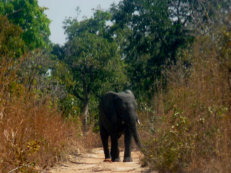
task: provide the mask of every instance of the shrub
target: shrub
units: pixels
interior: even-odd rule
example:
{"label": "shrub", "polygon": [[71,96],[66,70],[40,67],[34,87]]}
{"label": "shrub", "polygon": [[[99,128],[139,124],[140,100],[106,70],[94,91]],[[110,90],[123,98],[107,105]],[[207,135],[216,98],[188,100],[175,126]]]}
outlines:
{"label": "shrub", "polygon": [[43,169],[46,167],[51,166],[58,161],[65,158],[64,154],[70,151],[74,147],[71,147],[76,140],[80,133],[80,128],[77,123],[79,121],[69,121],[64,119],[61,114],[56,108],[49,97],[43,98],[33,93],[28,91],[24,85],[17,83],[17,74],[16,74],[18,63],[6,61],[4,57],[2,57],[0,67],[0,143],[0,172],[4,173],[13,170],[16,172],[38,172],[39,169]]}
{"label": "shrub", "polygon": [[[224,30],[219,35],[219,40],[213,40],[208,37],[202,38],[198,38],[193,47],[192,51],[184,52],[184,57],[168,71],[168,90],[165,92],[161,91],[154,105],[163,104],[162,109],[155,112],[156,121],[151,124],[156,128],[153,132],[149,132],[152,137],[147,140],[144,151],[145,157],[143,161],[153,169],[157,169],[161,172],[231,172],[231,153],[229,149],[231,142],[230,136],[231,132],[231,120],[230,116],[231,96],[230,74],[231,68],[231,61],[230,32]],[[191,67],[185,67],[185,60],[189,61]]]}

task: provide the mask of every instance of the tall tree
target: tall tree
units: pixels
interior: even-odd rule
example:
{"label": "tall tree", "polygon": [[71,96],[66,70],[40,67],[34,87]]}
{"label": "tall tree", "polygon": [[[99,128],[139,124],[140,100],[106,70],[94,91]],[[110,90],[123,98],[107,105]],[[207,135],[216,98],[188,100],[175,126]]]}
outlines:
{"label": "tall tree", "polygon": [[0,0],[0,14],[5,16],[13,23],[21,27],[23,31],[22,37],[27,46],[31,49],[42,47],[46,47],[48,45],[50,32],[49,27],[50,21],[47,17],[44,12],[47,8],[43,8],[38,5],[38,0]]}
{"label": "tall tree", "polygon": [[227,19],[227,17],[226,17],[230,10],[231,6],[231,0],[211,0],[207,1],[201,0],[169,0],[168,2],[169,10],[171,17],[171,19],[180,22],[186,27],[191,30],[194,34],[205,34],[216,28],[215,26],[225,23]]}
{"label": "tall tree", "polygon": [[128,65],[128,75],[131,81],[131,86],[137,95],[146,97],[151,94],[158,87],[162,77],[161,72],[166,62],[170,63],[175,61],[178,49],[186,46],[189,39],[188,32],[179,21],[172,20],[169,8],[168,0],[159,1],[157,0],[125,0],[120,2],[117,6],[115,5],[111,8],[112,20],[115,24],[111,27],[112,35],[118,36],[120,45],[123,50],[122,52],[124,56],[125,61]]}
{"label": "tall tree", "polygon": [[76,83],[73,92],[76,97],[82,102],[82,112],[85,118],[85,125],[88,119],[89,109],[89,104],[91,98],[99,96],[107,90],[120,90],[126,82],[126,78],[124,74],[124,67],[120,57],[118,53],[118,46],[115,41],[111,40],[106,37],[106,22],[108,19],[109,14],[98,10],[95,12],[94,17],[79,22],[75,19],[67,19],[65,29],[68,36],[68,41],[65,46],[65,55],[64,60],[69,66],[72,70],[74,79]]}

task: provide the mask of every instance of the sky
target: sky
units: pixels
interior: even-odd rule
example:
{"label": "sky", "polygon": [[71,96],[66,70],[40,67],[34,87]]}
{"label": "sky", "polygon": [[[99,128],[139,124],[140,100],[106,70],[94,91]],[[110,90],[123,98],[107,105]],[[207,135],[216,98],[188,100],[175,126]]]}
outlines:
{"label": "sky", "polygon": [[64,44],[66,40],[65,41],[66,36],[64,35],[63,22],[67,17],[77,17],[76,8],[79,7],[81,11],[80,16],[78,19],[82,21],[83,17],[90,17],[94,14],[92,9],[97,9],[95,8],[99,7],[104,10],[110,9],[109,8],[112,3],[116,3],[116,4],[121,0],[38,0],[40,6],[42,7],[46,7],[49,9],[45,11],[45,12],[50,20],[51,20],[50,29],[51,33],[50,40],[54,43],[62,45]]}

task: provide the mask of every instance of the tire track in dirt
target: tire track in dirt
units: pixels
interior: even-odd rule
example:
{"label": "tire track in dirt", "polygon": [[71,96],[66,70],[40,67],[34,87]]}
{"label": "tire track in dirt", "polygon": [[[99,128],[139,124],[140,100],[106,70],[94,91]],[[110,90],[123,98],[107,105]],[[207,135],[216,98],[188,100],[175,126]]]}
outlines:
{"label": "tire track in dirt", "polygon": [[[147,172],[147,168],[142,168],[140,165],[140,161],[139,161],[141,156],[140,152],[136,151],[132,151],[133,162],[125,162],[127,163],[121,162],[114,162],[110,163],[106,162],[103,162],[104,158],[103,148],[96,148],[91,151],[91,152],[78,155],[79,156],[70,156],[70,157],[69,161],[60,165],[58,165],[47,172],[52,173],[89,173],[93,172],[106,173],[116,172],[121,173],[143,173]],[[122,160],[123,153],[121,150],[120,155],[120,156]]]}

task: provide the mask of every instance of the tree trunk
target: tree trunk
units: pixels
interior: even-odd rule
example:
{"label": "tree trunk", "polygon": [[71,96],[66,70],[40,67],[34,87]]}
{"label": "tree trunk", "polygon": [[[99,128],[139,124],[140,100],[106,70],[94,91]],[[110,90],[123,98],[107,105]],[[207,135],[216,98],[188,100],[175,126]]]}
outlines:
{"label": "tree trunk", "polygon": [[88,99],[84,101],[83,110],[82,108],[83,120],[83,131],[85,134],[88,130],[88,125],[89,111],[89,100]]}
{"label": "tree trunk", "polygon": [[[86,77],[84,74],[83,81],[83,89],[84,93],[82,94],[84,94],[82,114],[83,116],[83,133],[85,134],[88,130],[88,125],[89,111],[89,107],[90,95],[89,97],[90,92],[89,87],[86,81],[87,81],[86,78]],[[85,75],[87,70],[88,69],[85,69]]]}

